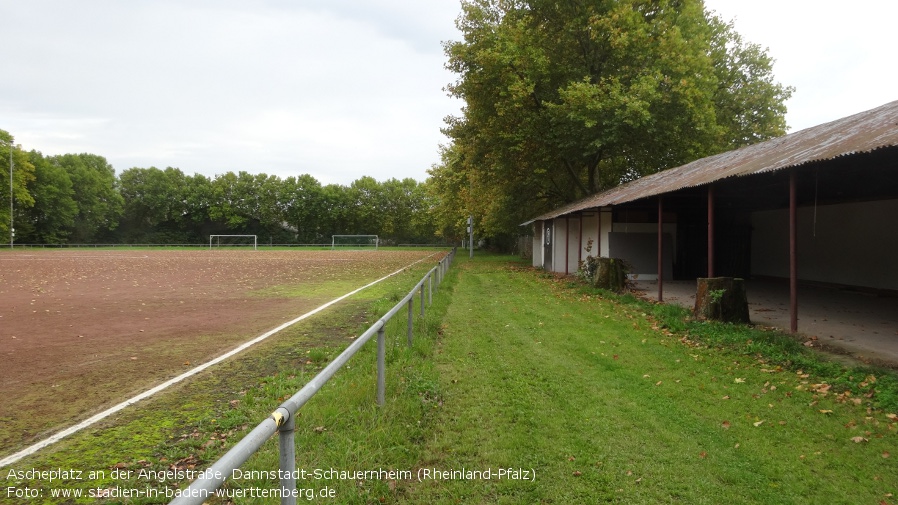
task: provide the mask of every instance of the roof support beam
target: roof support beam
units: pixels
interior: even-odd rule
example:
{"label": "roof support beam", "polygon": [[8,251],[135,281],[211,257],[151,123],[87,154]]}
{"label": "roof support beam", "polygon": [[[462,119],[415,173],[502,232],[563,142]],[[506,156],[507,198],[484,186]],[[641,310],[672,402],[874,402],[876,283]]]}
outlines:
{"label": "roof support beam", "polygon": [[714,185],[710,184],[707,189],[707,216],[708,224],[707,267],[707,278],[714,278],[714,261],[715,263],[714,252],[715,241],[714,234]]}
{"label": "roof support beam", "polygon": [[791,169],[789,179],[789,228],[790,232],[789,243],[790,294],[790,331],[793,333],[797,332],[798,326],[798,294],[797,290],[798,262],[797,235],[797,178],[796,171]]}
{"label": "roof support beam", "polygon": [[658,223],[657,227],[658,243],[657,269],[658,295],[658,302],[663,302],[663,198],[660,194],[658,197]]}

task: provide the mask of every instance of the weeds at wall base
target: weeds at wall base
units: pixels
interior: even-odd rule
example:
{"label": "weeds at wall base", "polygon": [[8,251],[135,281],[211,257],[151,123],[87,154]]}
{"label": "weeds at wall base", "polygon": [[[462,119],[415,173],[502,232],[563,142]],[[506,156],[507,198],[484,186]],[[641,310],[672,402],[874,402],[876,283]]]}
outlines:
{"label": "weeds at wall base", "polygon": [[[687,308],[639,299],[631,293],[618,294],[605,290],[598,290],[580,284],[573,288],[580,292],[597,295],[650,315],[657,322],[657,326],[691,342],[754,359],[762,367],[779,367],[783,369],[816,377],[819,382],[829,384],[835,393],[847,393],[854,398],[862,398],[865,405],[872,409],[890,412],[898,411],[898,371],[885,367],[870,365],[849,366],[837,360],[830,354],[805,346],[792,335],[776,329],[748,325],[696,320]],[[871,376],[876,378],[875,383],[868,380]]]}

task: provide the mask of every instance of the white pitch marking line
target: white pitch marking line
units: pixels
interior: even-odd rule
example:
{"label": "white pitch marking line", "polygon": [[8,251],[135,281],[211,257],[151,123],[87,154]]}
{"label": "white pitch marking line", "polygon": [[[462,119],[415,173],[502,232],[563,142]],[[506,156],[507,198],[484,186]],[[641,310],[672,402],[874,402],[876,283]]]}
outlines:
{"label": "white pitch marking line", "polygon": [[247,342],[228,352],[210,361],[196,367],[151,389],[137,395],[93,416],[75,425],[57,433],[18,452],[8,456],[0,460],[0,467],[9,465],[44,448],[101,420],[192,376],[239,353],[288,327],[313,315],[361,291],[393,276],[422,261],[427,258],[422,259],[357,289],[328,302]]}

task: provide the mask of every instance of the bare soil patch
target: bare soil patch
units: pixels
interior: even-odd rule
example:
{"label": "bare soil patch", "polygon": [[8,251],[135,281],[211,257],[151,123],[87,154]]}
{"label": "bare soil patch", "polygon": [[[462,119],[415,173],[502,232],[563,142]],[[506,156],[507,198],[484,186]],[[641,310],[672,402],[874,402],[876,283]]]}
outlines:
{"label": "bare soil patch", "polygon": [[93,413],[216,356],[342,294],[431,254],[427,251],[217,251],[130,250],[126,251],[52,250],[0,253],[0,416],[0,454],[11,452],[58,428]]}

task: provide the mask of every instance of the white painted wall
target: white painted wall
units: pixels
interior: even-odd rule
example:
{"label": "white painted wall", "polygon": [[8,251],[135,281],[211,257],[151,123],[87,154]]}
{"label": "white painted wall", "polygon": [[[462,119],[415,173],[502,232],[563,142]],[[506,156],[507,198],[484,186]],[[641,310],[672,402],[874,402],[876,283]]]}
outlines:
{"label": "white painted wall", "polygon": [[552,247],[552,272],[564,273],[565,243],[567,239],[567,226],[564,218],[555,218],[553,221],[554,233]]}
{"label": "white painted wall", "polygon": [[610,252],[608,235],[612,230],[612,220],[613,216],[609,209],[606,211],[601,213],[601,218],[602,222],[601,229],[601,241],[600,239],[601,253],[601,257],[610,257]]}
{"label": "white painted wall", "polygon": [[533,223],[533,232],[532,247],[533,245],[532,264],[533,267],[541,267],[543,264],[544,251],[543,244],[544,237],[543,226],[543,222],[537,221]]}
{"label": "white painted wall", "polygon": [[[582,215],[582,238],[580,242],[580,258],[582,259],[588,256],[599,256],[598,231],[598,216],[594,213],[591,215]],[[593,241],[591,249],[587,251],[587,247],[589,240]]]}
{"label": "white painted wall", "polygon": [[[884,289],[898,289],[898,200],[881,201],[798,208],[798,279]],[[752,213],[752,274],[788,278],[789,232],[788,209]]]}

